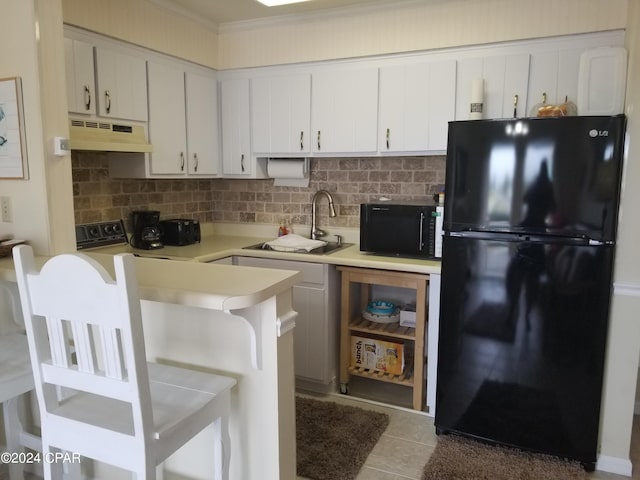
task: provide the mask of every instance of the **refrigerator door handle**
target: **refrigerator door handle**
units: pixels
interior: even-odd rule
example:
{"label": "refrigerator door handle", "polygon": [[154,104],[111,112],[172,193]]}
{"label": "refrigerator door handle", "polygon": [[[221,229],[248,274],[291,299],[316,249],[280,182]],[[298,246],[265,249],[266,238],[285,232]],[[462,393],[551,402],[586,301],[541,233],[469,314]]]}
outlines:
{"label": "refrigerator door handle", "polygon": [[444,236],[507,242],[524,242],[533,243],[556,244],[595,246],[607,245],[611,242],[604,242],[593,239],[587,236],[579,236],[571,237],[558,235],[526,234],[515,232],[477,231],[456,231],[454,232],[445,232]]}
{"label": "refrigerator door handle", "polygon": [[423,233],[424,217],[424,213],[420,212],[419,236],[419,238],[418,251],[422,251],[424,243],[423,240]]}

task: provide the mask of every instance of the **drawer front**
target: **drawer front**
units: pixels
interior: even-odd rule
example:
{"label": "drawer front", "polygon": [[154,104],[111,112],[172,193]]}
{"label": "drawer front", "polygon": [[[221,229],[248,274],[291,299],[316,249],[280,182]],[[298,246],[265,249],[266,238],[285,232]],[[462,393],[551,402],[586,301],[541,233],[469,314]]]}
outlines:
{"label": "drawer front", "polygon": [[303,276],[303,283],[325,284],[325,273],[328,265],[324,264],[270,259],[238,256],[233,258],[235,265],[276,269],[292,270],[301,272]]}

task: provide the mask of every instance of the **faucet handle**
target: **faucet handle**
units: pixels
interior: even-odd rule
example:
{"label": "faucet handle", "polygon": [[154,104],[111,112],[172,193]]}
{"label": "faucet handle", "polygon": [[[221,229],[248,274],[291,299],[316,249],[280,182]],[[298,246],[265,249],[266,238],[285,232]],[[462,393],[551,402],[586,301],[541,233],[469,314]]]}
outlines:
{"label": "faucet handle", "polygon": [[311,234],[311,238],[314,239],[318,239],[327,235],[328,234],[324,231],[320,229],[316,228],[317,229],[312,230]]}
{"label": "faucet handle", "polygon": [[333,235],[336,237],[336,241],[337,245],[341,245],[342,243],[342,235],[337,234]]}

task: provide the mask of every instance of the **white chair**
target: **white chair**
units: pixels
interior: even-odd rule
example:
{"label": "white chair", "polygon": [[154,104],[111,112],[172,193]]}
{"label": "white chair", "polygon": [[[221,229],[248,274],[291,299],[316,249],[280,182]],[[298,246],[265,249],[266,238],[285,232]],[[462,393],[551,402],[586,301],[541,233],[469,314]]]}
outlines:
{"label": "white chair", "polygon": [[[146,362],[139,295],[135,271],[135,259],[131,254],[115,255],[115,282],[100,264],[84,254],[64,254],[49,259],[38,273],[35,266],[32,248],[22,245],[13,249],[17,279],[30,349],[36,391],[41,414],[43,454],[48,456],[61,450],[81,455],[134,472],[138,479],[153,479],[156,475],[156,467],[201,430],[213,423],[216,436],[211,452],[215,465],[215,480],[226,480],[228,476],[230,445],[228,422],[231,389],[237,382],[232,378]],[[45,463],[45,480],[58,479],[63,475],[60,463]]]}
{"label": "white chair", "polygon": [[[41,447],[39,437],[28,432],[24,429],[22,420],[19,413],[20,409],[20,397],[34,389],[34,384],[26,335],[18,333],[0,334],[0,400],[2,404],[6,443],[6,451],[13,453],[25,453],[25,447],[39,451]],[[24,479],[23,463],[10,462],[8,466],[10,480]]]}

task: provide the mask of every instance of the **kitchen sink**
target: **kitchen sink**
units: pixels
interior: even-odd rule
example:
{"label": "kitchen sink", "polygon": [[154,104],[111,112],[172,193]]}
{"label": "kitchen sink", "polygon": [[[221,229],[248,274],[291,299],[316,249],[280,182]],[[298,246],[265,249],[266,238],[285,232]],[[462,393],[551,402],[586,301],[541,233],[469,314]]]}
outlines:
{"label": "kitchen sink", "polygon": [[282,253],[293,253],[308,254],[323,255],[330,254],[348,247],[353,245],[353,243],[347,243],[343,242],[339,244],[334,242],[330,242],[323,246],[314,249],[309,251],[302,249],[290,251],[275,250],[265,243],[263,242],[245,247],[242,249],[255,250],[259,250],[276,251]]}

